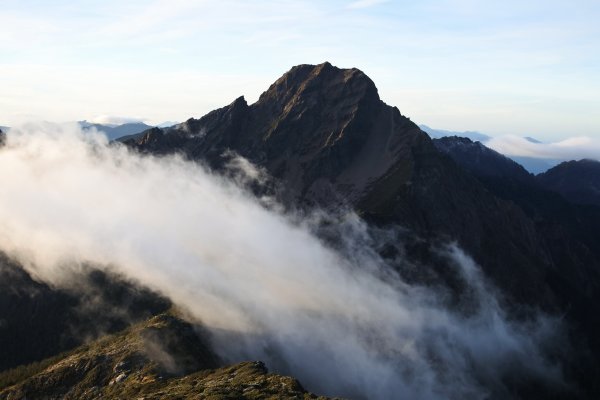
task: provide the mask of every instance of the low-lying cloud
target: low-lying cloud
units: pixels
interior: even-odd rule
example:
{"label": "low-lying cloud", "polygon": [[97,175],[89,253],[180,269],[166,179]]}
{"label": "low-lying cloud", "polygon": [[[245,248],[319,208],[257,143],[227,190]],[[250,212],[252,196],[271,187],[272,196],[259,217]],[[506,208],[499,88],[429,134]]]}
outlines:
{"label": "low-lying cloud", "polygon": [[120,125],[130,123],[143,123],[145,119],[132,117],[127,117],[108,115],[98,115],[89,120],[89,122],[98,124],[107,125]]}
{"label": "low-lying cloud", "polygon": [[586,158],[600,160],[600,139],[585,136],[573,137],[561,141],[546,143],[539,143],[530,141],[522,137],[511,135],[497,137],[493,138],[483,143],[488,147],[508,156],[516,156],[548,159],[571,160],[577,160]]}
{"label": "low-lying cloud", "polygon": [[[560,382],[560,370],[546,361],[540,346],[553,338],[556,326],[552,319],[541,316],[529,322],[510,321],[500,306],[493,289],[485,281],[473,261],[457,247],[451,245],[441,251],[472,294],[476,307],[468,314],[446,309],[443,297],[424,287],[407,284],[391,271],[364,238],[369,232],[357,216],[349,212],[339,225],[339,234],[348,251],[332,249],[312,233],[311,222],[266,206],[231,180],[175,156],[159,158],[134,154],[122,146],[109,145],[103,136],[81,132],[77,126],[34,124],[13,129],[0,156],[0,249],[19,259],[35,276],[58,284],[69,275],[69,266],[89,262],[117,271],[163,293],[205,324],[212,333],[216,352],[225,360],[260,359],[275,370],[293,374],[309,389],[322,393],[360,398],[481,398],[504,391],[504,378],[510,374],[539,377],[549,381]],[[237,169],[257,172],[246,162],[236,158]]]}

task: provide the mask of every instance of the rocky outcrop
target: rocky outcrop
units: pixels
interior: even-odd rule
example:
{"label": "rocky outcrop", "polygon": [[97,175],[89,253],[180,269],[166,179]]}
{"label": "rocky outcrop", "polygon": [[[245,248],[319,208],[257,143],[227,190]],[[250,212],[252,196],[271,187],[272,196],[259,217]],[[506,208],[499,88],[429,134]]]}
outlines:
{"label": "rocky outcrop", "polygon": [[[11,371],[0,374],[0,380],[6,387],[0,389],[0,400],[24,399],[46,399],[50,398],[71,399],[117,399],[132,398],[155,399],[205,398],[218,399],[262,399],[267,398],[290,399],[318,399],[315,395],[306,392],[299,382],[293,378],[269,373],[262,362],[246,362],[224,367],[210,349],[200,327],[194,326],[171,314],[162,314],[142,323],[138,324],[119,334],[106,337],[54,358],[43,364],[33,365],[15,373]],[[13,377],[13,383],[6,378]]]}

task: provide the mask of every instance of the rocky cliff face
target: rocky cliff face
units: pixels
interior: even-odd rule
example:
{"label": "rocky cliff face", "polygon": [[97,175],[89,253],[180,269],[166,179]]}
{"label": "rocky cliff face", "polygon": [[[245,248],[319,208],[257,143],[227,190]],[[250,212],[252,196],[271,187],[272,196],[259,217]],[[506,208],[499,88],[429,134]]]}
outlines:
{"label": "rocky cliff face", "polygon": [[538,182],[544,187],[549,190],[555,191],[574,203],[600,206],[600,161],[584,159],[584,160],[564,162],[537,176]]}
{"label": "rocky cliff face", "polygon": [[[158,153],[182,151],[192,158],[205,160],[215,167],[220,165],[224,150],[233,150],[258,165],[263,166],[275,177],[285,182],[288,198],[318,201],[326,192],[337,193],[358,200],[368,184],[386,172],[398,157],[407,156],[413,142],[426,139],[421,131],[395,109],[387,106],[379,99],[375,85],[366,75],[357,69],[341,70],[326,63],[317,66],[305,65],[294,67],[271,86],[255,104],[249,105],[242,96],[228,106],[212,112],[198,120],[192,119],[169,130],[152,130],[125,142],[142,150]],[[407,131],[406,135],[392,135],[398,130]]]}

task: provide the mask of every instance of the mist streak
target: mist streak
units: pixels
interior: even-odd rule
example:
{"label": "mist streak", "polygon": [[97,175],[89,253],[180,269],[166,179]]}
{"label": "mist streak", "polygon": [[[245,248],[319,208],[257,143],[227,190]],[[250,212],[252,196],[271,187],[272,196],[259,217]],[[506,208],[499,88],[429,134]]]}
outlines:
{"label": "mist streak", "polygon": [[363,224],[355,215],[347,215],[352,228],[340,231],[353,253],[339,252],[324,245],[304,224],[277,211],[270,210],[230,180],[174,156],[159,158],[134,154],[121,146],[110,146],[102,135],[84,134],[74,126],[30,125],[12,130],[0,157],[0,249],[23,262],[38,278],[57,283],[69,275],[69,266],[89,262],[106,266],[163,293],[190,312],[213,332],[217,353],[231,361],[246,358],[262,359],[275,370],[288,371],[300,379],[309,389],[335,395],[376,398],[430,398],[485,397],[489,385],[501,387],[504,374],[514,371],[560,380],[559,372],[545,362],[538,347],[555,329],[550,320],[541,318],[531,324],[510,323],[471,259],[454,246],[446,251],[479,304],[477,311],[467,317],[445,309],[436,295],[426,288],[406,284],[393,274],[377,274],[387,267],[374,251],[355,237],[357,232],[364,234]]}

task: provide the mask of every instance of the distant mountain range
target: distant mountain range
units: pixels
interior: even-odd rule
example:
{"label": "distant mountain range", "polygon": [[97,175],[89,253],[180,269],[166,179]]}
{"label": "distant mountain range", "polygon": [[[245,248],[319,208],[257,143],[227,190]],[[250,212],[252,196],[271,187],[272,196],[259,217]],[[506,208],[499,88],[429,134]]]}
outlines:
{"label": "distant mountain range", "polygon": [[83,130],[95,129],[98,131],[105,133],[109,140],[114,140],[124,136],[139,133],[153,127],[141,122],[126,123],[119,125],[107,125],[92,123],[85,121],[78,121]]}
{"label": "distant mountain range", "polygon": [[542,173],[559,164],[564,161],[557,159],[552,159],[540,158],[521,156],[506,156],[521,165],[530,172],[534,174],[538,174]]}
{"label": "distant mountain range", "polygon": [[[544,172],[566,160],[541,158],[522,156],[508,155],[506,156],[523,166],[526,170],[532,173],[537,174]],[[456,136],[457,137],[467,138],[473,141],[478,141],[484,144],[493,137],[476,131],[454,131],[430,128],[426,125],[420,125],[418,126],[433,139]],[[544,143],[532,137],[525,137],[523,138],[532,143],[540,144]]]}
{"label": "distant mountain range", "polygon": [[567,200],[575,204],[600,206],[600,161],[584,159],[583,160],[563,162],[541,174],[535,176],[526,171],[519,163],[487,147],[479,142],[473,142],[469,138],[453,137],[444,137],[432,140],[439,150],[451,156],[455,161],[475,175],[481,178],[499,178],[522,183],[530,187],[535,187],[551,191],[561,195]]}
{"label": "distant mountain range", "polygon": [[[117,125],[113,125],[93,123],[84,120],[82,121],[78,121],[78,123],[84,131],[93,129],[105,133],[109,140],[114,140],[124,136],[136,134],[151,128],[153,127],[142,122],[134,122]],[[7,132],[9,127],[0,126],[0,131]],[[166,122],[164,126],[171,126],[176,123]]]}
{"label": "distant mountain range", "polygon": [[468,138],[474,141],[484,142],[492,138],[491,136],[475,131],[454,131],[438,129],[433,129],[426,125],[420,124],[419,127],[433,139],[435,139],[450,136],[455,136]]}

